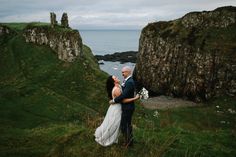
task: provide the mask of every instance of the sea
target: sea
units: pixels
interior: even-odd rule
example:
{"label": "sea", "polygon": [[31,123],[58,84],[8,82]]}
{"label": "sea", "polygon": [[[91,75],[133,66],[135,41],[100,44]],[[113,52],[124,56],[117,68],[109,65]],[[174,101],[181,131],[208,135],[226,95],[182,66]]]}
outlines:
{"label": "sea", "polygon": [[[116,52],[134,51],[138,51],[139,40],[141,32],[141,30],[79,30],[80,34],[82,38],[84,44],[90,47],[94,55],[99,55],[112,54]],[[130,63],[130,62],[122,64],[119,62],[101,61],[105,64],[100,64],[100,69],[104,71],[110,75],[116,75],[120,80],[124,80],[121,74],[121,70],[123,66],[127,65],[134,69],[135,65],[135,63]]]}

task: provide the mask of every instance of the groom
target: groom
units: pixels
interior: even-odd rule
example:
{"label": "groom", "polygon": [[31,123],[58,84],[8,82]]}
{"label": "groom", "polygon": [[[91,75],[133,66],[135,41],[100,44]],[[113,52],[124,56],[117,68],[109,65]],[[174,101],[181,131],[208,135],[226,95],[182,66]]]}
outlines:
{"label": "groom", "polygon": [[122,68],[122,76],[124,77],[124,81],[122,85],[122,94],[114,99],[110,101],[110,104],[115,103],[121,103],[122,107],[121,124],[121,131],[125,138],[125,142],[123,146],[128,147],[133,145],[133,140],[132,127],[131,122],[133,113],[135,109],[135,107],[134,102],[126,103],[122,103],[122,100],[126,98],[132,98],[134,97],[135,89],[135,83],[132,77],[131,78],[132,70],[129,66],[126,66]]}

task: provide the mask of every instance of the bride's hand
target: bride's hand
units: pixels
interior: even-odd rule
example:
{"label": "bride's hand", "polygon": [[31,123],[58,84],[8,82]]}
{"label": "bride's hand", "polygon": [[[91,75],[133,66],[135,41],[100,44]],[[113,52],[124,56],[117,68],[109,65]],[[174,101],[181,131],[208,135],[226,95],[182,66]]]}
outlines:
{"label": "bride's hand", "polygon": [[136,94],[135,98],[136,100],[140,98],[140,95],[138,94]]}
{"label": "bride's hand", "polygon": [[110,105],[114,104],[113,100],[110,100],[109,103]]}

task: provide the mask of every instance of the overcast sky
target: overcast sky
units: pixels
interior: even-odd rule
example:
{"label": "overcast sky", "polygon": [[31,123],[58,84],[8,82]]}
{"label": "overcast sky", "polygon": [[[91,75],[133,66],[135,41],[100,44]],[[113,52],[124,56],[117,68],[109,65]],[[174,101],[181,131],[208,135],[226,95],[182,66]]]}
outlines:
{"label": "overcast sky", "polygon": [[236,0],[50,0],[0,0],[0,22],[30,22],[35,21],[46,22],[50,22],[50,12],[56,12],[58,22],[60,22],[61,16],[63,12],[67,12],[69,19],[69,24],[72,28],[81,29],[141,29],[150,22],[161,21],[165,20],[166,21],[182,17],[186,13],[194,11],[213,10],[218,7],[231,5],[232,6],[236,6]]}

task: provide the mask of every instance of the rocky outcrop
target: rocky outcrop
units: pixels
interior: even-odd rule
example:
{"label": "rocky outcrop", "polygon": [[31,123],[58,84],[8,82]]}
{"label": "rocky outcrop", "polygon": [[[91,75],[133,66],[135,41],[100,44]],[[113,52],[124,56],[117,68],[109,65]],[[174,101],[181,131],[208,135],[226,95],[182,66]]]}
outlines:
{"label": "rocky outcrop", "polygon": [[66,29],[59,27],[59,26],[54,29],[48,26],[35,26],[29,25],[24,31],[23,35],[25,38],[26,42],[29,42],[34,43],[40,45],[47,45],[54,50],[57,54],[59,59],[64,61],[71,62],[78,57],[82,55],[82,39],[78,30]]}
{"label": "rocky outcrop", "polygon": [[2,37],[6,35],[15,34],[15,32],[8,27],[2,24],[0,24],[0,37]]}
{"label": "rocky outcrop", "polygon": [[135,51],[128,51],[124,52],[116,52],[113,54],[100,55],[96,55],[94,56],[98,59],[96,60],[112,61],[114,62],[116,61],[120,61],[121,63],[132,62],[130,63],[135,63],[137,58],[137,53],[139,52]]}
{"label": "rocky outcrop", "polygon": [[12,38],[11,37],[15,36],[17,33],[15,30],[13,30],[7,26],[3,24],[0,23],[0,43],[3,43],[1,44],[6,43],[7,43],[8,40]]}
{"label": "rocky outcrop", "polygon": [[235,97],[236,91],[236,11],[236,7],[223,7],[212,11],[196,12],[190,13],[179,19],[167,22],[157,22],[148,24],[142,31],[139,43],[139,51],[136,64],[135,73],[136,79],[151,91],[157,94],[162,94],[188,98],[197,101],[206,100],[218,95],[227,94]]}

